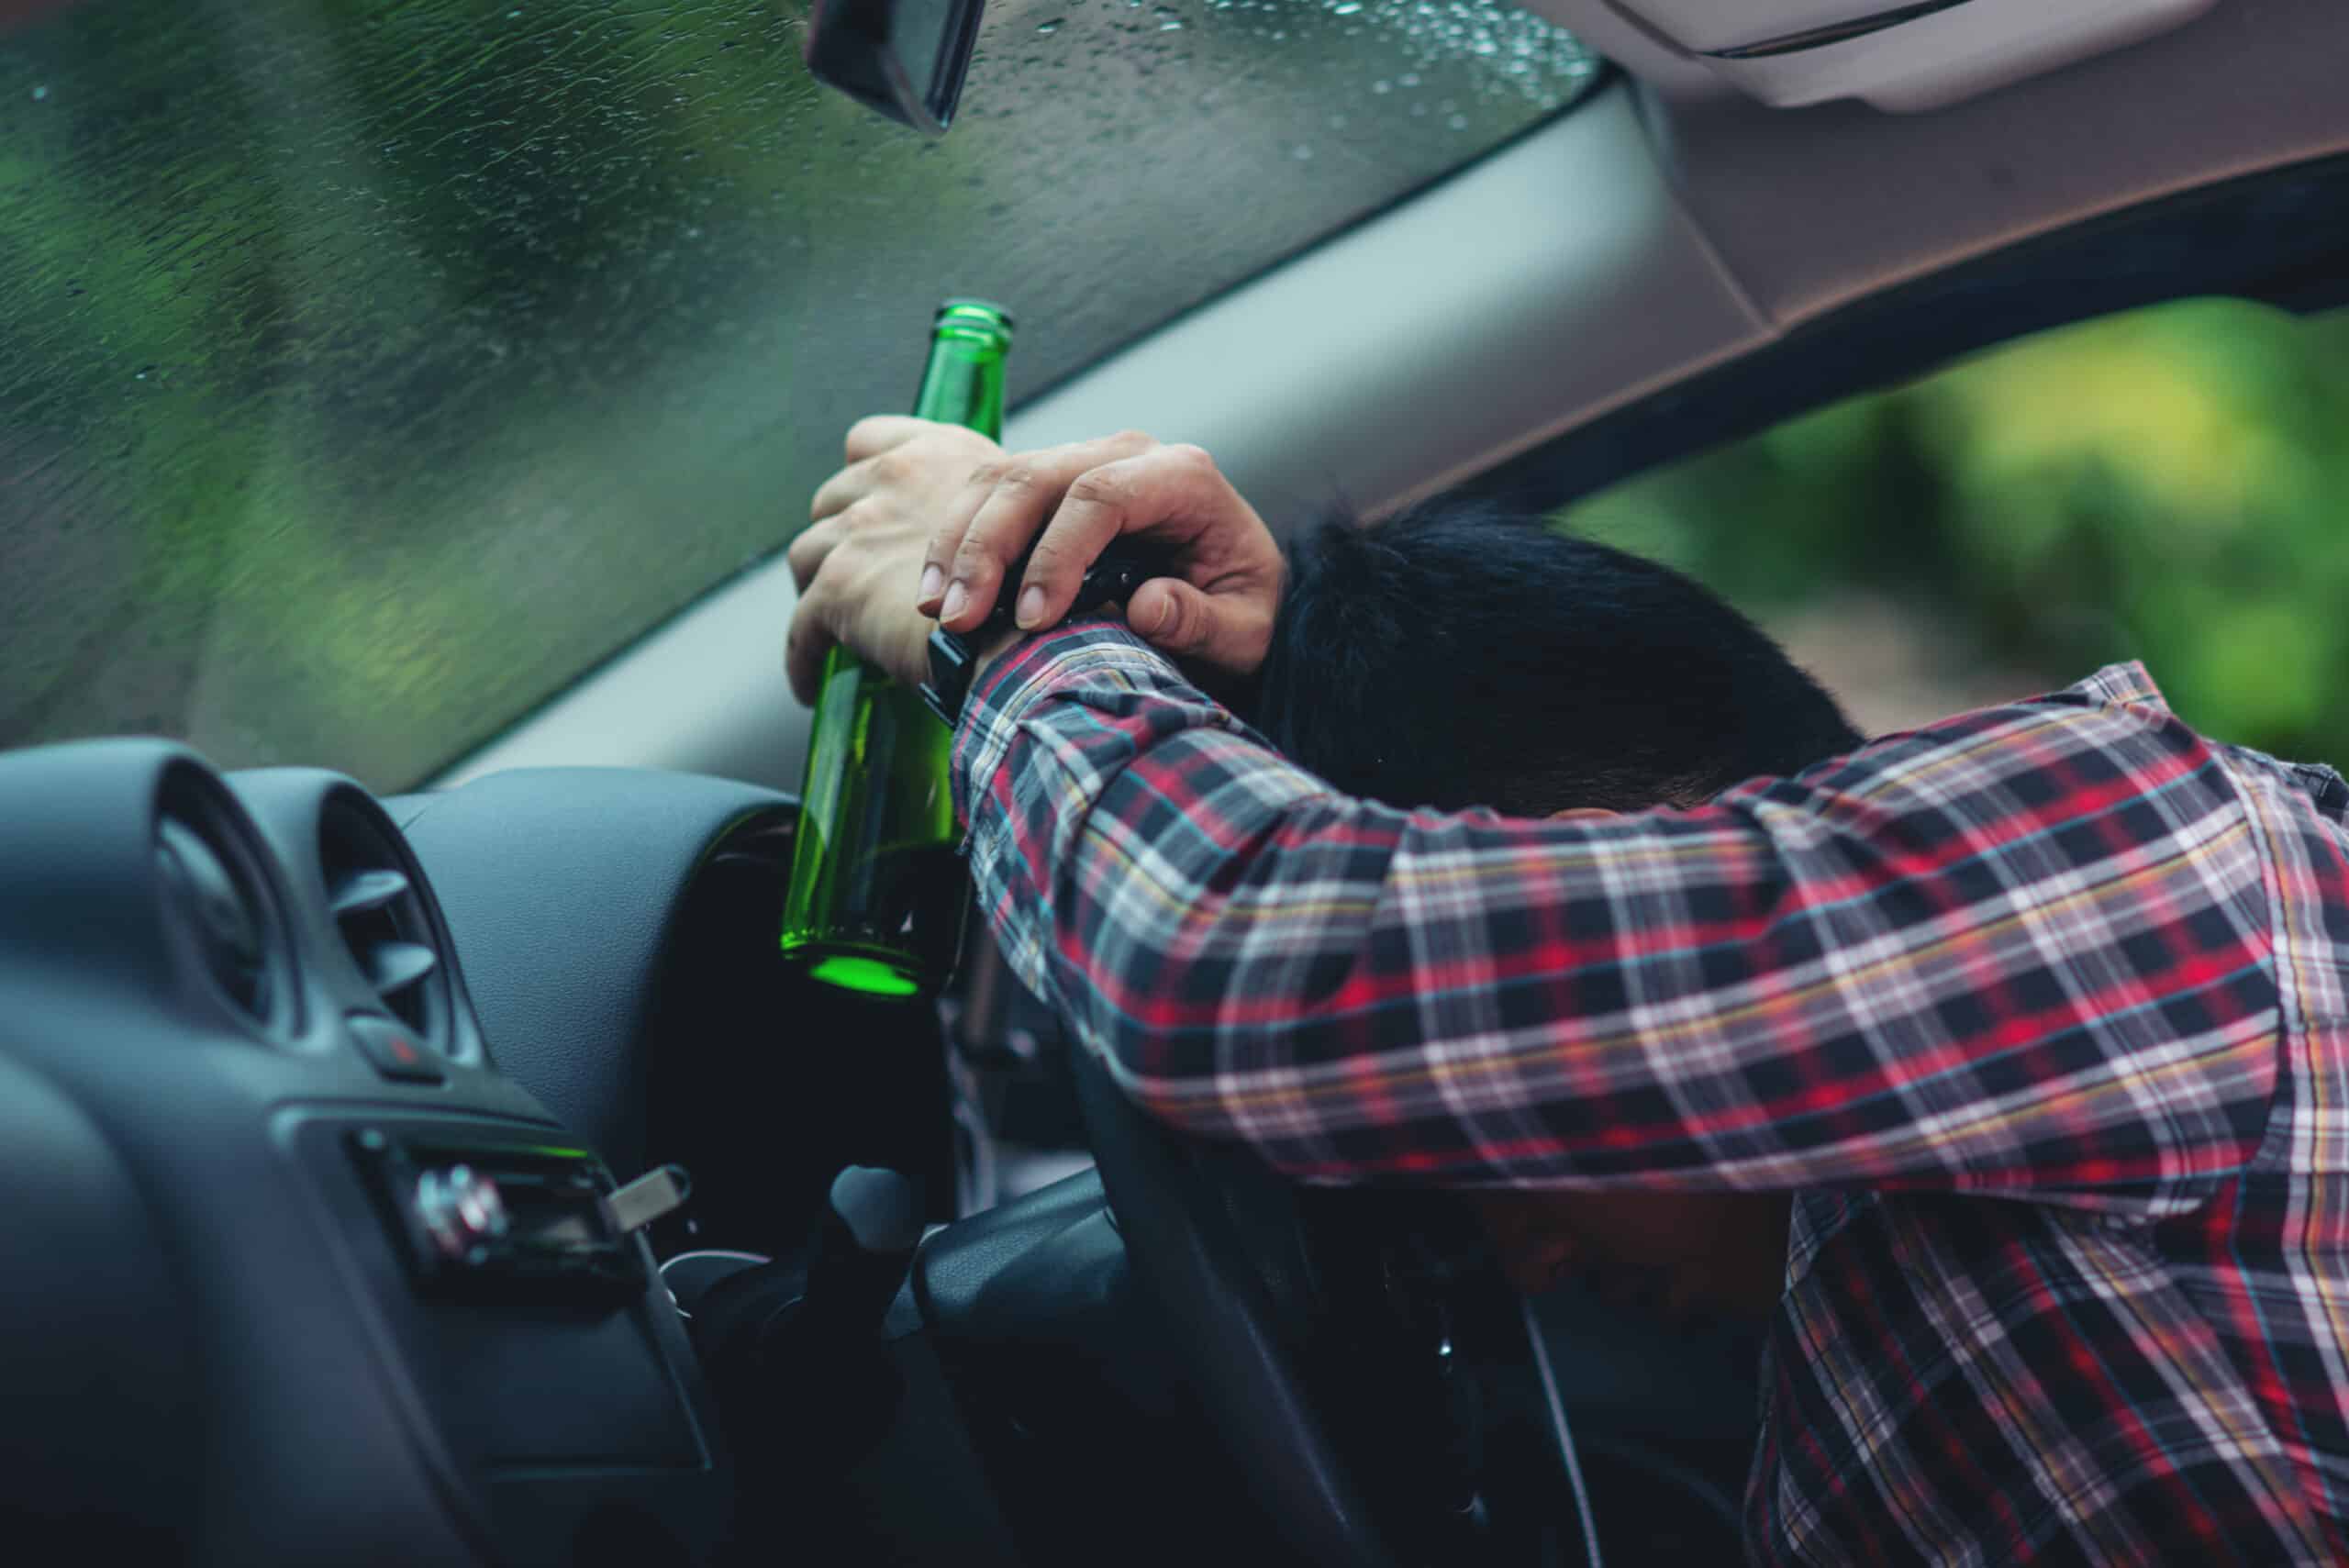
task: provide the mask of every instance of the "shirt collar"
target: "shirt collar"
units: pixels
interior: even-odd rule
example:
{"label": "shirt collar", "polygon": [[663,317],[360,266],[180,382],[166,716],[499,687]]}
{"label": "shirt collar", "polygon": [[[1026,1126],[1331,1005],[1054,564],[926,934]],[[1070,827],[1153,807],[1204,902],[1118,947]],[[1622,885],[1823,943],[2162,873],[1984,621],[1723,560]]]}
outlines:
{"label": "shirt collar", "polygon": [[2100,703],[2117,703],[2148,707],[2166,715],[2171,709],[2141,661],[2132,660],[2106,666],[2067,690]]}

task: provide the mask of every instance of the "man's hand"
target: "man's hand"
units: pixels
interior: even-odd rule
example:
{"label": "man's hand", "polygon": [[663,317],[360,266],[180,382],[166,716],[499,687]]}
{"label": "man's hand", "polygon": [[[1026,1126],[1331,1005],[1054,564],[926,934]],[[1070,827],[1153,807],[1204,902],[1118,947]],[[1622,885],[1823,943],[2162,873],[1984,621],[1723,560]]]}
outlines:
{"label": "man's hand", "polygon": [[931,622],[914,602],[924,550],[939,518],[957,505],[974,474],[998,464],[1004,454],[996,442],[961,427],[892,417],[863,420],[850,430],[846,443],[847,465],[818,488],[811,506],[814,522],[795,539],[786,555],[800,592],[786,645],[786,666],[792,688],[803,703],[814,703],[829,649],[841,642],[909,684],[927,677],[926,644]]}
{"label": "man's hand", "polygon": [[1773,1309],[1783,1284],[1789,1218],[1788,1201],[1782,1195],[1713,1192],[1623,1191],[1583,1192],[1490,1188],[1467,1194],[1510,1281],[1525,1295],[1537,1295],[1577,1270],[1590,1273],[1603,1296],[1679,1320],[1699,1312],[1751,1319]]}
{"label": "man's hand", "polygon": [[[1133,630],[1209,681],[1246,679],[1268,650],[1284,568],[1269,529],[1197,447],[1166,446],[1137,432],[1017,455],[963,428],[896,415],[862,419],[846,438],[847,464],[817,491],[812,522],[787,551],[801,594],[785,655],[792,685],[803,701],[813,701],[828,649],[842,642],[908,683],[923,678],[930,615],[958,633],[977,627],[1003,591],[1018,590],[1017,622],[1025,630],[1052,626],[1067,614],[1083,573],[1115,538],[1132,534],[1165,547],[1176,574],[1143,583],[1126,606]],[[1031,539],[1036,547],[1022,584],[1003,580]]]}
{"label": "man's hand", "polygon": [[[984,619],[1001,592],[1018,591],[1014,618],[1023,630],[1050,627],[1067,615],[1083,574],[1113,539],[1131,535],[1166,547],[1175,574],[1145,582],[1127,603],[1127,621],[1135,632],[1209,680],[1240,681],[1253,674],[1268,650],[1284,569],[1279,550],[1264,521],[1196,446],[1169,446],[1129,431],[1102,439],[996,458],[969,472],[953,502],[936,513],[921,567],[917,606],[951,630],[965,632]],[[947,457],[931,458],[937,427],[908,419],[869,419],[856,428],[888,451],[944,468]],[[1022,584],[1008,584],[1004,577],[1033,539],[1036,545]]]}

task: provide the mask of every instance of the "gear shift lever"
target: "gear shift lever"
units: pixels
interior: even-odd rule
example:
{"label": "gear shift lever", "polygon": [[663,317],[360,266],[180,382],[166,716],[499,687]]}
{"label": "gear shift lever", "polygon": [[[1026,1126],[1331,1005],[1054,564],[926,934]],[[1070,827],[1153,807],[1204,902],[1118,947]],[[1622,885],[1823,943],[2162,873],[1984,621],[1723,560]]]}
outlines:
{"label": "gear shift lever", "polygon": [[892,1170],[851,1165],[836,1178],[806,1267],[737,1254],[743,1262],[730,1271],[701,1269],[674,1282],[694,1286],[677,1291],[739,1457],[779,1460],[784,1468],[763,1472],[807,1478],[846,1472],[881,1437],[895,1414],[900,1387],[879,1339],[884,1315],[904,1281],[923,1227],[918,1191],[909,1178]]}
{"label": "gear shift lever", "polygon": [[807,1329],[820,1334],[834,1330],[867,1337],[876,1334],[888,1307],[903,1283],[923,1230],[919,1196],[911,1179],[894,1170],[852,1165],[841,1171],[831,1185],[828,1208],[818,1226],[817,1243],[800,1310]]}
{"label": "gear shift lever", "polygon": [[829,1329],[854,1333],[863,1325],[877,1325],[902,1284],[923,1229],[918,1189],[910,1179],[891,1169],[850,1165],[834,1179],[827,1208],[817,1222],[802,1262],[780,1262],[761,1254],[729,1250],[700,1250],[679,1254],[662,1264],[662,1274],[683,1314],[696,1324],[695,1332],[706,1360],[740,1333],[746,1311],[753,1311],[760,1326],[776,1313],[814,1314]]}

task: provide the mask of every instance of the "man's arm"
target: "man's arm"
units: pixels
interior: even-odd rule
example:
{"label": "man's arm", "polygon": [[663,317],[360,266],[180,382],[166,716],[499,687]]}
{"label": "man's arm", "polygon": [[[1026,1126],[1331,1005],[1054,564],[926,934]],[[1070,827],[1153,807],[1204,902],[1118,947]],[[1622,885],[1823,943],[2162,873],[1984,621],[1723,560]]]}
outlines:
{"label": "man's arm", "polygon": [[1183,1130],[1248,1141],[1276,1167],[1308,1179],[1776,1189],[1854,1183],[2024,1192],[2125,1211],[2168,1212],[2196,1202],[2256,1147],[2274,1077],[2277,1019],[2259,855],[2245,815],[2210,750],[2143,692],[2078,693],[1958,719],[1787,781],[1755,781],[1700,810],[1568,823],[1394,811],[1341,796],[1277,756],[1124,628],[1094,624],[1025,640],[985,672],[957,740],[955,781],[983,901],[1010,961],[1149,1111]]}

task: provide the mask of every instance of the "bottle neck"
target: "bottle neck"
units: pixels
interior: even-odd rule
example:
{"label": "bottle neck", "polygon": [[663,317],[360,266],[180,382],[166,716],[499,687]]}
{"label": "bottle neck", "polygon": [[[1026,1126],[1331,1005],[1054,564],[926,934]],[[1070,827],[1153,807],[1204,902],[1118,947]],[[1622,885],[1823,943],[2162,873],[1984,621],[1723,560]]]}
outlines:
{"label": "bottle neck", "polygon": [[919,417],[963,426],[999,440],[1003,423],[1005,356],[999,337],[967,333],[949,329],[935,337],[912,413]]}

